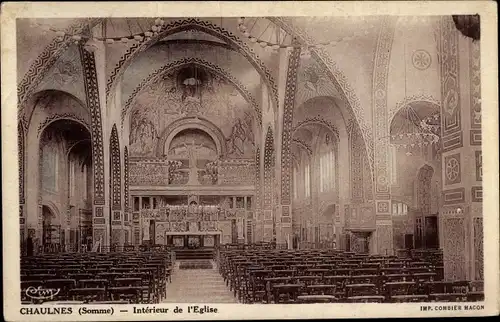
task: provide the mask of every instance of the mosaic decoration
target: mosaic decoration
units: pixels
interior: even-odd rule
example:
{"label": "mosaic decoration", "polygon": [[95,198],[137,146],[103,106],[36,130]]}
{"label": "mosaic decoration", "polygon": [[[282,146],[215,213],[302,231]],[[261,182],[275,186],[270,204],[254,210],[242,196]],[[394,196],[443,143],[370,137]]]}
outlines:
{"label": "mosaic decoration", "polygon": [[306,151],[309,155],[312,155],[312,148],[304,141],[298,138],[293,138],[292,141],[293,144],[295,144]]}
{"label": "mosaic decoration", "polygon": [[418,208],[422,211],[423,215],[428,215],[431,211],[431,191],[432,177],[434,173],[434,169],[429,165],[425,165],[419,169],[417,180],[417,204]]}
{"label": "mosaic decoration", "polygon": [[[348,82],[346,77],[341,71],[325,50],[318,48],[311,49],[311,56],[320,63],[325,66],[329,77],[340,95],[340,99],[346,103],[348,114],[345,119],[355,119],[359,126],[363,140],[361,139],[362,147],[367,153],[371,171],[373,171],[373,148],[372,127],[364,118],[364,112],[356,95],[354,90]],[[282,17],[269,17],[268,19],[280,26],[285,31],[297,37],[301,42],[310,44],[316,42],[300,28],[295,27],[291,28],[290,18]]]}
{"label": "mosaic decoration", "polygon": [[110,177],[111,184],[111,198],[110,202],[113,210],[121,210],[121,165],[120,150],[118,134],[115,123],[112,128],[110,140],[110,162],[111,172],[110,170],[111,178]]}
{"label": "mosaic decoration", "polygon": [[482,202],[483,200],[483,191],[482,186],[472,186],[471,189],[471,198],[472,202]]}
{"label": "mosaic decoration", "polygon": [[484,280],[484,255],[483,232],[483,218],[473,218],[473,232],[474,254],[474,266],[475,280]]}
{"label": "mosaic decoration", "polygon": [[363,200],[363,184],[362,155],[362,149],[360,145],[360,141],[362,140],[360,133],[353,128],[355,123],[349,121],[348,126],[349,134],[350,156],[351,166],[350,164],[351,180],[351,193],[352,203],[361,203]]}
{"label": "mosaic decoration", "polygon": [[483,176],[482,157],[482,151],[475,151],[475,163],[476,173],[475,178],[476,176],[476,181],[482,181]]}
{"label": "mosaic decoration", "polygon": [[432,62],[431,55],[426,50],[420,49],[414,52],[411,57],[413,66],[417,69],[420,70],[425,70],[429,68]]}
{"label": "mosaic decoration", "polygon": [[461,170],[460,153],[455,154],[444,157],[445,174],[445,184],[447,185],[459,183],[461,182]]}
{"label": "mosaic decoration", "polygon": [[445,280],[458,281],[466,279],[466,266],[465,255],[466,251],[465,244],[465,223],[463,218],[445,218],[443,224],[443,233],[444,249],[446,250],[443,254]]}
{"label": "mosaic decoration", "polygon": [[44,129],[51,123],[57,120],[63,119],[66,120],[71,120],[81,124],[90,132],[89,127],[90,129],[89,125],[86,120],[72,113],[56,113],[49,115],[44,121],[40,123],[37,130],[38,136],[40,136]]}
{"label": "mosaic decoration", "polygon": [[267,131],[265,142],[264,159],[264,199],[263,208],[267,210],[271,208],[272,204],[272,200],[274,185],[274,169],[275,163],[274,156],[275,158],[273,130],[270,126]]}
{"label": "mosaic decoration", "polygon": [[94,54],[87,51],[81,46],[79,46],[83,70],[85,90],[87,101],[87,107],[91,117],[92,159],[93,170],[94,193],[93,201],[95,205],[101,205],[105,204],[104,179],[104,160],[102,134],[101,111],[99,97],[99,90],[97,81],[97,77]]}
{"label": "mosaic decoration", "polygon": [[65,34],[64,39],[61,41],[55,39],[47,46],[44,49],[31,65],[19,83],[17,88],[19,109],[21,112],[24,108],[26,103],[41,82],[54,65],[70,45],[74,43],[74,41],[70,35],[79,34],[86,28],[92,28],[103,20],[102,18],[89,18],[91,19],[79,20],[77,21],[64,30]]}
{"label": "mosaic decoration", "polygon": [[444,205],[448,205],[464,203],[465,201],[465,188],[458,188],[454,189],[444,190],[442,193],[442,197],[443,203]]}
{"label": "mosaic decoration", "polygon": [[18,123],[18,168],[19,174],[18,172],[19,178],[18,176],[19,182],[19,202],[21,205],[25,203],[25,193],[24,189],[25,185],[24,179],[25,171],[25,142],[24,131],[21,123]]}
{"label": "mosaic decoration", "polygon": [[121,126],[123,126],[126,116],[136,96],[146,87],[157,82],[170,73],[187,66],[198,66],[206,69],[229,81],[238,91],[242,95],[246,101],[250,103],[255,111],[259,124],[262,124],[262,111],[260,106],[257,101],[242,83],[227,71],[216,65],[204,60],[193,57],[185,58],[167,64],[156,70],[145,78],[141,82],[133,91],[127,100],[121,112]]}
{"label": "mosaic decoration", "polygon": [[385,200],[390,198],[389,162],[388,158],[389,154],[389,135],[387,98],[388,88],[388,79],[390,55],[394,38],[394,20],[388,18],[383,20],[381,26],[375,54],[374,69],[373,94],[374,112],[374,149],[375,153],[374,162],[375,188],[375,198]]}
{"label": "mosaic decoration", "polygon": [[481,126],[482,122],[481,115],[481,80],[480,51],[480,41],[470,42],[470,68],[469,72],[471,93],[470,94],[470,107],[471,113],[470,118],[471,122],[470,139],[470,145],[474,145],[481,146],[482,140]]}
{"label": "mosaic decoration", "polygon": [[285,90],[283,120],[281,160],[281,199],[282,203],[287,205],[291,203],[291,171],[292,167],[291,152],[291,146],[293,130],[292,128],[295,97],[297,82],[297,71],[300,61],[300,49],[294,48],[291,52],[289,57]]}
{"label": "mosaic decoration", "polygon": [[128,212],[130,211],[129,202],[129,165],[128,148],[126,145],[124,148],[124,209],[127,213],[127,218],[128,216]]}
{"label": "mosaic decoration", "polygon": [[271,72],[248,45],[237,37],[223,28],[209,22],[201,20],[197,18],[188,18],[190,19],[179,20],[166,24],[159,33],[148,40],[134,46],[130,47],[120,59],[108,79],[106,85],[106,96],[108,101],[110,97],[110,93],[114,93],[117,82],[123,74],[126,69],[137,55],[156,43],[160,40],[170,35],[187,30],[198,30],[216,37],[229,44],[249,60],[249,61],[255,68],[265,82],[267,86],[273,94],[274,105],[278,107],[278,89]]}
{"label": "mosaic decoration", "polygon": [[[442,109],[442,136],[444,141],[446,141],[446,137],[457,132],[461,132],[461,116],[460,107],[461,103],[459,82],[459,56],[458,49],[459,33],[455,26],[451,16],[443,16],[441,20],[441,38],[439,44],[439,53],[441,64],[441,68],[442,86],[441,91],[443,100]],[[454,148],[461,147],[461,144],[454,147]]]}

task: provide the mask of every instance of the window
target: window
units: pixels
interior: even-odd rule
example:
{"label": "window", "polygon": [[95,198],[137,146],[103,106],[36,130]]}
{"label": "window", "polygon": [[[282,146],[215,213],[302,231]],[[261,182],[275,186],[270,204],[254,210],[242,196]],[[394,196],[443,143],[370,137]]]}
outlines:
{"label": "window", "polygon": [[407,215],[408,213],[408,208],[407,204],[401,202],[395,201],[393,201],[392,204],[392,214],[396,216],[401,215]]}
{"label": "window", "polygon": [[44,190],[48,190],[50,191],[57,192],[58,188],[57,182],[58,166],[58,157],[57,148],[52,145],[45,145],[42,150],[42,186]]}
{"label": "window", "polygon": [[69,194],[70,198],[74,197],[75,195],[75,185],[76,187],[75,180],[75,161],[70,159],[69,164],[69,170],[68,168],[69,176],[69,190],[70,188]]}
{"label": "window", "polygon": [[304,179],[305,185],[305,197],[308,198],[310,197],[310,167],[308,163],[305,167],[305,181]]}
{"label": "window", "polygon": [[335,169],[335,154],[333,150],[331,150],[320,157],[320,192],[332,191],[335,187],[336,174]]}

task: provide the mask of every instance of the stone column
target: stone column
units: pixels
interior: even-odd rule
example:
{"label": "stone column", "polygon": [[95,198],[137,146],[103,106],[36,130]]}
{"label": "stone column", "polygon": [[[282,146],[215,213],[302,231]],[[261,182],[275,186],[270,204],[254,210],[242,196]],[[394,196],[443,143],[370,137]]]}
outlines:
{"label": "stone column", "polygon": [[373,100],[374,108],[373,112],[374,118],[374,152],[375,206],[375,222],[376,228],[374,236],[372,238],[373,245],[370,247],[372,252],[383,255],[393,255],[393,233],[392,220],[390,211],[391,207],[390,173],[389,158],[389,130],[387,98],[389,65],[394,35],[394,29],[395,19],[387,16],[382,22],[379,33],[374,62]]}
{"label": "stone column", "polygon": [[451,16],[441,18],[440,27],[440,48],[442,102],[441,106],[442,166],[442,180],[443,184],[439,223],[441,244],[443,248],[445,280],[466,280],[483,279],[483,268],[482,199],[481,120],[479,44],[461,35],[455,26]]}

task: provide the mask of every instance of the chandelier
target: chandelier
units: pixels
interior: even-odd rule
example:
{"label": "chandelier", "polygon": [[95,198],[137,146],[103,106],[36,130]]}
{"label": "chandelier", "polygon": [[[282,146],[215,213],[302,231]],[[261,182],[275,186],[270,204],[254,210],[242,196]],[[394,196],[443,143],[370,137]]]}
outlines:
{"label": "chandelier", "polygon": [[403,149],[407,150],[407,155],[413,155],[412,150],[425,148],[429,146],[436,145],[440,139],[439,135],[440,129],[440,116],[439,112],[433,114],[422,118],[420,118],[414,108],[410,105],[407,105],[398,112],[398,118],[399,124],[394,126],[390,136],[390,144],[398,149]]}
{"label": "chandelier", "polygon": [[98,36],[93,33],[95,32],[90,31],[73,34],[69,34],[62,30],[51,28],[46,29],[54,32],[57,41],[62,41],[70,39],[76,44],[85,43],[84,48],[93,53],[98,47],[99,43],[111,44],[118,43],[138,42],[149,41],[154,36],[158,35],[160,31],[164,28],[165,22],[163,19],[157,17],[151,25],[150,19],[146,19],[140,20],[138,19],[124,18],[122,22],[123,26],[118,29],[122,30],[123,29],[128,30],[128,33],[115,35],[111,35],[109,31],[113,29],[117,29],[113,24],[113,19],[104,19],[101,25],[101,30]]}
{"label": "chandelier", "polygon": [[290,50],[296,48],[301,49],[300,57],[306,59],[311,57],[311,50],[327,46],[335,46],[339,44],[343,41],[351,40],[359,36],[368,34],[370,32],[367,29],[363,30],[353,30],[351,34],[343,36],[335,40],[314,43],[306,45],[298,43],[295,38],[282,28],[267,18],[251,17],[249,18],[243,17],[238,18],[238,29],[242,34],[244,36],[248,38],[250,42],[255,44],[267,50],[277,53],[281,50],[286,49]]}

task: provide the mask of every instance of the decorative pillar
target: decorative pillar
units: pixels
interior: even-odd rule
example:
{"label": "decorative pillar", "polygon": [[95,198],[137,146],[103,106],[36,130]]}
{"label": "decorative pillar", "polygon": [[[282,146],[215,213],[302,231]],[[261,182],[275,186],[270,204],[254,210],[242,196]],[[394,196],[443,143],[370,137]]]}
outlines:
{"label": "decorative pillar", "polygon": [[[466,280],[483,279],[482,189],[481,130],[480,72],[479,43],[463,36],[456,28],[451,16],[442,16],[440,23],[439,51],[441,67],[441,80],[442,102],[441,106],[442,168],[442,180],[443,184],[439,226],[443,250],[445,280]],[[464,169],[475,169],[475,171],[461,171]]]}
{"label": "decorative pillar", "polygon": [[263,241],[272,241],[273,235],[273,213],[274,189],[275,191],[274,182],[275,161],[274,140],[273,131],[271,127],[268,127],[265,139],[264,162],[264,178],[263,201],[264,224],[263,231]]}
{"label": "decorative pillar", "polygon": [[96,69],[96,60],[99,60],[99,67],[104,73],[104,44],[99,44],[95,54],[84,49],[82,45],[79,46],[80,56],[82,62],[84,83],[87,103],[87,109],[90,113],[91,117],[92,160],[93,167],[93,205],[92,214],[93,230],[93,246],[98,243],[102,246],[108,246],[109,227],[108,226],[109,215],[107,209],[105,209],[106,202],[105,197],[105,180],[103,136],[101,117],[101,101],[106,102],[100,95],[104,94],[104,85],[102,81],[98,83],[98,73]]}
{"label": "decorative pillar", "polygon": [[[293,123],[293,113],[295,106],[295,96],[297,89],[297,72],[300,61],[300,48],[295,48],[290,51],[287,66],[281,66],[280,70],[287,69],[285,88],[283,109],[281,138],[282,138],[280,163],[281,167],[281,232],[282,240],[278,241],[283,243],[288,236],[292,236],[292,204],[291,200],[292,180],[292,152],[291,154]],[[283,57],[279,61],[286,65],[287,60]]]}
{"label": "decorative pillar", "polygon": [[259,147],[256,148],[255,163],[255,203],[254,201],[255,206],[253,226],[254,226],[254,236],[253,241],[258,242],[262,241],[263,237],[263,215],[261,207],[262,207],[261,198],[262,188],[261,190],[262,185],[261,178],[261,170],[262,168],[261,163],[261,159],[260,155],[261,151]]}
{"label": "decorative pillar", "polygon": [[371,237],[373,245],[370,246],[370,251],[382,255],[393,255],[393,234],[392,219],[390,211],[391,207],[391,201],[389,155],[389,128],[387,98],[389,65],[394,35],[394,31],[395,19],[391,17],[385,17],[382,21],[380,28],[374,61],[373,97],[374,111],[374,147],[375,205],[375,236]]}

